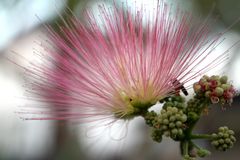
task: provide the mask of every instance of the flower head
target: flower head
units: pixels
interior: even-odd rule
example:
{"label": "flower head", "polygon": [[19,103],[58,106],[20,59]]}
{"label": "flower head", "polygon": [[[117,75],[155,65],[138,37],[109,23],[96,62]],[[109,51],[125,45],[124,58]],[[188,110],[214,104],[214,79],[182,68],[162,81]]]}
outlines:
{"label": "flower head", "polygon": [[[126,10],[116,5],[110,9],[103,6],[99,6],[103,27],[97,24],[96,19],[90,11],[86,12],[87,20],[87,24],[82,22],[74,17],[68,22],[64,21],[65,25],[60,27],[61,34],[56,32],[50,27],[47,27],[50,39],[49,43],[53,44],[53,48],[49,47],[44,47],[46,51],[42,56],[44,63],[32,65],[32,70],[28,69],[31,79],[31,91],[34,97],[49,103],[56,107],[51,111],[38,113],[44,113],[44,119],[83,119],[89,117],[97,117],[102,116],[120,119],[130,119],[136,116],[144,114],[150,107],[160,100],[176,92],[184,84],[204,73],[218,64],[223,61],[226,57],[224,53],[216,57],[210,62],[205,61],[219,43],[221,33],[212,38],[209,37],[209,20],[203,22],[195,20],[191,14],[178,11],[174,14],[170,13],[170,7],[160,1],[155,9],[154,15],[151,17],[144,16],[148,12],[143,9],[133,8],[134,12],[132,15],[130,9]],[[142,22],[146,17],[146,25]],[[202,67],[195,69],[201,64]]]}
{"label": "flower head", "polygon": [[237,95],[237,92],[233,86],[228,80],[227,76],[221,76],[223,77],[217,76],[213,76],[209,77],[205,75],[205,76],[202,77],[199,82],[194,83],[194,85],[193,87],[196,94],[200,97],[204,97],[211,100],[211,103],[219,103],[223,105],[226,104],[230,104],[233,102],[233,98]]}

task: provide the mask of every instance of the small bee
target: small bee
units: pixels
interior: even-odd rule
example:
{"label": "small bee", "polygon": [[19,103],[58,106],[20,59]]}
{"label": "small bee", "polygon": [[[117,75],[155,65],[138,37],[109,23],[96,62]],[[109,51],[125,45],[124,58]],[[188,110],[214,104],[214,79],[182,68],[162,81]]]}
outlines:
{"label": "small bee", "polygon": [[174,79],[172,83],[175,88],[176,93],[179,94],[180,94],[180,89],[184,94],[185,95],[186,95],[187,97],[188,93],[186,89],[183,84],[178,81],[180,80],[175,79],[175,81]]}

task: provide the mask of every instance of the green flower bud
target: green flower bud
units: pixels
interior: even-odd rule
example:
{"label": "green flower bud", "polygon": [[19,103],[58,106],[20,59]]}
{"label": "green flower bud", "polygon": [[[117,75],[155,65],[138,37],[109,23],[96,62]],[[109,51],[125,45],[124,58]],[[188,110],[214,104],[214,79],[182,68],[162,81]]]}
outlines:
{"label": "green flower bud", "polygon": [[226,84],[228,80],[228,77],[227,76],[223,76],[220,78],[220,82],[223,84]]}
{"label": "green flower bud", "polygon": [[163,124],[168,125],[169,123],[168,119],[164,119],[163,122]]}
{"label": "green flower bud", "polygon": [[231,88],[231,85],[229,84],[222,84],[221,87],[223,90],[227,90]]}
{"label": "green flower bud", "polygon": [[174,116],[172,116],[168,119],[172,122],[174,122],[176,119],[176,117]]}
{"label": "green flower bud", "polygon": [[230,137],[232,142],[236,142],[236,138],[233,136]]}
{"label": "green flower bud", "polygon": [[181,127],[182,126],[182,122],[181,121],[177,121],[176,124],[177,127]]}
{"label": "green flower bud", "polygon": [[182,115],[181,120],[182,122],[186,122],[187,121],[187,117],[184,113],[184,115]]}
{"label": "green flower bud", "polygon": [[216,75],[214,75],[209,78],[212,80],[218,80],[216,81],[220,80],[220,76]]}
{"label": "green flower bud", "polygon": [[213,133],[212,136],[213,138],[217,138],[219,136],[217,134]]}
{"label": "green flower bud", "polygon": [[228,134],[233,135],[235,134],[233,130],[228,130]]}
{"label": "green flower bud", "polygon": [[217,141],[221,144],[224,144],[224,139],[220,139]]}
{"label": "green flower bud", "polygon": [[226,143],[230,144],[231,143],[231,139],[227,138],[225,140]]}
{"label": "green flower bud", "polygon": [[162,114],[166,113],[166,110],[164,109],[162,109],[160,113]]}
{"label": "green flower bud", "polygon": [[168,118],[167,111],[165,114],[161,114],[162,118],[163,119],[164,119]]}
{"label": "green flower bud", "polygon": [[163,130],[167,130],[168,128],[168,126],[167,125],[163,125],[162,128]]}
{"label": "green flower bud", "polygon": [[170,123],[169,126],[169,128],[174,128],[175,127],[175,123]]}
{"label": "green flower bud", "polygon": [[202,77],[202,78],[208,81],[209,80],[209,76],[205,75]]}
{"label": "green flower bud", "polygon": [[178,130],[175,128],[176,129],[172,129],[171,132],[173,135],[177,135],[178,134]]}
{"label": "green flower bud", "polygon": [[181,136],[183,135],[183,130],[182,129],[178,129],[178,135]]}
{"label": "green flower bud", "polygon": [[219,144],[219,142],[217,141],[212,141],[211,145],[212,144],[214,146],[218,146]]}
{"label": "green flower bud", "polygon": [[174,107],[172,109],[172,113],[174,114],[178,112],[178,108]]}
{"label": "green flower bud", "polygon": [[217,96],[222,96],[224,92],[224,89],[223,89],[219,87],[218,87],[213,91],[215,92]]}
{"label": "green flower bud", "polygon": [[181,120],[181,115],[180,114],[176,114],[176,116],[175,114],[176,120]]}

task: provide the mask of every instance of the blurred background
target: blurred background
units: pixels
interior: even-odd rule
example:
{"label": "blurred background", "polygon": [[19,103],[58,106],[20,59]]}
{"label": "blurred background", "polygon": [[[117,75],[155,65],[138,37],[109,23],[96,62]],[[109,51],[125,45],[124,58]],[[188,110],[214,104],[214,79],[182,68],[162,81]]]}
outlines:
{"label": "blurred background", "polygon": [[[22,65],[26,65],[19,56],[14,57],[14,51],[30,60],[34,57],[34,50],[38,47],[38,43],[46,37],[46,30],[43,26],[44,23],[55,25],[59,20],[59,16],[66,8],[70,8],[79,18],[84,21],[83,10],[90,7],[95,15],[99,14],[97,7],[99,3],[103,3],[107,6],[111,6],[110,1],[82,0],[0,0],[0,160],[106,160],[144,160],[148,159],[175,160],[180,159],[178,144],[166,139],[160,144],[153,142],[149,136],[150,132],[141,118],[137,118],[126,126],[118,126],[122,132],[127,133],[127,137],[123,140],[113,140],[109,134],[103,134],[88,136],[86,127],[66,122],[48,121],[26,121],[19,119],[15,113],[16,107],[25,105],[26,101],[23,97],[25,92],[24,85],[24,79],[22,70],[5,58],[8,57]],[[211,10],[214,17],[219,17],[212,33],[224,31],[230,26],[234,24],[224,36],[227,40],[216,49],[216,52],[221,52],[226,50],[233,44],[240,39],[240,23],[233,24],[240,19],[240,0],[172,0],[167,2],[178,6],[183,10],[185,10],[202,17],[208,16]],[[212,151],[212,156],[204,159],[211,160],[235,160],[240,158],[240,128],[239,124],[240,120],[240,98],[236,97],[233,105],[224,111],[219,107],[215,108],[198,123],[197,130],[201,133],[215,132],[219,126],[227,125],[236,132],[236,136],[238,140],[234,148],[224,153],[216,151],[210,146],[208,142],[200,141],[200,145],[207,148]],[[230,63],[219,73],[228,75],[238,89],[240,89],[240,44],[230,50]],[[130,6],[136,4],[140,6],[144,4],[146,8],[151,12],[151,8],[156,4],[156,0],[127,0]],[[121,5],[126,0],[115,0],[117,5]]]}

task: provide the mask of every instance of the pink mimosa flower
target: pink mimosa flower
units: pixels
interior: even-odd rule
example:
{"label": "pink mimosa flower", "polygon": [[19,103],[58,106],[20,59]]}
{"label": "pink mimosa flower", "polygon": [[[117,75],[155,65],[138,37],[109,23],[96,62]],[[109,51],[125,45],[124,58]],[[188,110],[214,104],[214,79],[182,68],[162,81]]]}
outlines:
{"label": "pink mimosa flower", "polygon": [[[61,33],[55,32],[51,27],[47,27],[50,39],[55,49],[48,47],[43,47],[46,51],[41,57],[45,63],[37,64],[32,64],[32,69],[28,69],[31,79],[30,84],[31,92],[35,100],[47,102],[55,107],[49,111],[42,111],[43,107],[35,108],[36,112],[30,110],[30,114],[36,113],[40,117],[29,118],[32,119],[62,119],[67,120],[75,119],[96,118],[101,117],[127,120],[139,115],[143,114],[153,105],[160,100],[170,95],[175,93],[180,86],[203,74],[228,58],[224,52],[209,61],[205,61],[212,53],[216,46],[220,43],[221,33],[211,38],[209,36],[209,19],[203,22],[195,20],[190,14],[179,11],[170,14],[169,6],[160,2],[157,7],[152,17],[143,15],[148,13],[143,9],[134,8],[135,13],[130,13],[130,11],[115,7],[111,8],[111,14],[105,6],[99,6],[103,26],[99,26],[96,19],[90,11],[86,12],[87,18],[87,24],[82,22],[74,17],[68,22],[64,21],[65,25],[60,27]],[[174,83],[178,81],[182,83]]]}

